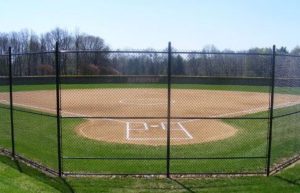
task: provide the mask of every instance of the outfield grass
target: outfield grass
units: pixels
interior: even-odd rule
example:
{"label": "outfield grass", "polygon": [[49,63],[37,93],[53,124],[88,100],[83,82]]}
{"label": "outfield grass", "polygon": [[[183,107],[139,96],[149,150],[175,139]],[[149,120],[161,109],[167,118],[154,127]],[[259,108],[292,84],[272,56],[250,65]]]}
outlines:
{"label": "outfield grass", "polygon": [[[62,84],[62,88],[65,89],[87,89],[108,88],[163,88],[167,89],[167,84],[158,84],[154,83],[146,84],[126,84],[110,83],[107,83],[103,84]],[[253,91],[257,90],[263,92],[268,92],[268,87],[262,86],[259,87],[255,86],[242,86],[238,85],[234,86],[230,85],[214,85],[192,84],[172,84],[173,89],[174,88],[189,89],[198,89],[219,90],[230,90],[249,91]],[[14,91],[25,91],[46,90],[52,90],[56,89],[55,84],[45,84],[43,85],[14,85],[13,88]],[[9,90],[8,86],[0,86],[0,90],[3,92],[8,92]]]}
{"label": "outfield grass", "polygon": [[255,177],[247,177],[195,179],[158,179],[152,178],[146,179],[132,178],[128,177],[124,178],[72,178],[60,179],[56,177],[49,177],[21,163],[14,162],[6,157],[0,156],[0,189],[1,193],[24,193],[49,192],[54,193],[58,192],[67,193],[96,193],[105,192],[142,193],[158,193],[162,192],[181,193],[194,193],[198,192],[205,193],[239,192],[250,193],[256,192],[263,193],[296,193],[300,192],[300,180],[299,176],[300,170],[300,163],[274,176],[266,177],[261,176]]}
{"label": "outfield grass", "polygon": [[[172,84],[172,88],[181,89],[194,89],[217,90],[239,91],[254,92],[270,92],[270,86],[259,86],[237,85],[220,85],[198,84]],[[115,83],[107,83],[103,84],[63,84],[60,86],[64,89],[86,89],[109,88],[162,88],[166,89],[168,84],[156,84],[158,83],[142,84],[143,83],[138,84],[122,83],[123,84]],[[12,90],[16,92],[19,91],[24,91],[47,90],[52,90],[56,89],[55,84],[45,84],[41,85],[14,85]],[[290,88],[292,87],[276,87],[276,93],[300,94],[300,88],[298,87]],[[8,86],[3,86],[3,84],[0,88],[0,92],[8,92],[9,90]]]}
{"label": "outfield grass", "polygon": [[[84,159],[74,160],[63,159],[63,171],[80,172],[113,173],[160,173],[164,174],[166,171],[166,146],[155,146],[120,144],[103,142],[87,139],[77,135],[74,131],[74,127],[84,121],[84,119],[62,119],[62,148],[64,157],[87,157],[122,158],[157,158],[157,160],[88,160]],[[225,122],[232,125],[238,129],[237,135],[233,137],[219,141],[199,144],[176,146],[171,146],[171,158],[178,158],[205,157],[247,157],[252,156],[265,157],[267,149],[268,120],[260,120],[247,119],[243,120],[222,120]],[[14,114],[15,118],[15,133],[16,149],[17,153],[27,157],[57,170],[57,141],[56,118],[45,115],[32,114],[29,110],[25,111],[15,110]],[[264,172],[266,164],[266,158],[259,159],[215,160],[171,160],[171,172],[175,173],[236,172]],[[277,161],[290,156],[300,149],[299,136],[299,132],[295,132],[298,127],[297,122],[298,114],[287,117],[283,117],[274,122],[273,162]],[[267,92],[268,87],[205,85],[173,85],[178,88],[230,90],[249,91],[256,91]],[[123,85],[117,84],[91,84],[87,85],[63,85],[63,89],[104,88],[141,88],[150,87],[161,88],[166,85],[152,84],[145,85],[141,84],[127,84]],[[5,108],[0,108],[0,120],[2,124],[0,126],[0,134],[1,138],[0,145],[7,148],[11,147],[9,114],[9,110]],[[29,90],[54,89],[55,85],[43,85],[35,86],[31,85],[29,86],[15,86],[14,90],[18,91]],[[276,110],[274,114],[278,115],[296,111],[300,109],[300,105]],[[268,117],[268,112],[260,112],[250,116]],[[290,90],[282,88],[282,93]],[[294,89],[292,92],[296,93],[299,91]],[[5,91],[4,87],[1,87],[2,91]]]}

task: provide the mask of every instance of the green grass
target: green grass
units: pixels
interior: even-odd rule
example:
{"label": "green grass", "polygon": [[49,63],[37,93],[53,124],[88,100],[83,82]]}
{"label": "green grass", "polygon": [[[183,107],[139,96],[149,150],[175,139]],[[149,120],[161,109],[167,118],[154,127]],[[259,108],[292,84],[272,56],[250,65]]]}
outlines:
{"label": "green grass", "polygon": [[[254,92],[269,92],[270,88],[267,86],[259,86],[237,85],[220,85],[198,84],[172,84],[172,88],[181,89],[194,89],[217,90],[239,91]],[[155,83],[147,84],[133,84],[127,83],[129,84],[108,83],[103,84],[62,84],[62,89],[91,89],[104,88],[102,89],[109,88],[159,88],[166,89],[168,84],[159,84]],[[55,90],[55,84],[45,84],[43,85],[14,85],[13,88],[14,91],[26,91],[47,90]],[[278,87],[275,92],[279,93],[300,94],[300,88],[298,87],[290,88],[292,87]],[[3,84],[0,88],[0,92],[8,92],[9,89],[8,86],[3,86]]]}
{"label": "green grass", "polygon": [[[268,120],[257,120],[247,119],[245,120],[224,120],[225,122],[234,126],[239,130],[236,136],[220,141],[201,144],[174,146],[171,147],[171,157],[221,157],[234,156],[238,157],[249,156],[266,156],[267,140]],[[57,155],[56,118],[44,115],[40,115],[15,110],[14,114],[15,118],[15,132],[16,150],[18,153],[55,169],[57,168]],[[84,121],[83,119],[62,119],[63,153],[64,157],[119,157],[132,158],[136,157],[153,158],[165,158],[166,154],[166,146],[155,146],[121,144],[100,142],[84,138],[76,134],[74,130],[75,126]],[[165,173],[165,160],[151,160],[137,161],[127,160],[123,161],[117,160],[64,160],[64,171],[115,173]],[[259,159],[255,160],[171,160],[171,172],[221,172],[258,171],[263,172],[265,167],[266,159]],[[275,122],[273,150],[274,161],[292,155],[300,148],[297,138],[300,132],[286,132],[286,127],[277,126]],[[9,110],[4,108],[0,108],[0,119],[4,121],[1,125],[0,135],[2,136],[1,146],[9,148],[11,143],[10,136]],[[290,117],[282,117],[280,121],[280,125],[291,125],[287,128],[291,131],[297,130],[297,124],[292,124]],[[300,106],[295,106],[284,109],[287,112],[293,111]],[[266,112],[256,113],[255,116],[267,116]],[[280,113],[278,109],[276,112]]]}
{"label": "green grass", "polygon": [[251,193],[257,192],[262,193],[293,193],[300,192],[300,180],[299,176],[300,168],[300,164],[278,175],[267,178],[268,177],[243,177],[227,178],[205,179],[134,179],[130,178],[122,179],[99,179],[87,178],[81,179],[71,178],[66,180],[74,190],[75,192],[79,193],[90,192],[88,193],[105,192],[123,192],[127,193],[146,192],[150,192],[161,193],[165,192],[178,193],[178,192],[185,193],[191,193],[195,192],[208,193],[246,192]]}
{"label": "green grass", "polygon": [[237,192],[252,193],[256,192],[263,193],[296,193],[300,192],[300,179],[299,175],[300,171],[300,163],[274,176],[266,177],[262,176],[252,177],[210,178],[204,179],[159,179],[153,178],[145,179],[133,178],[129,177],[123,178],[70,178],[60,179],[56,177],[49,177],[23,164],[12,161],[8,158],[0,155],[0,189],[1,193],[25,193],[46,192],[57,193],[55,192],[70,193],[96,193],[105,192],[142,193],[161,193],[165,192],[178,193],[194,193],[192,192],[207,193]]}
{"label": "green grass", "polygon": [[[201,144],[174,146],[171,147],[171,157],[211,157],[234,156],[264,156],[266,148],[267,121],[240,120],[231,122],[240,129],[237,136],[220,141]],[[26,112],[15,111],[15,131],[16,151],[20,154],[57,169],[56,147],[57,143],[56,138],[56,118],[43,115],[39,115]],[[74,130],[75,126],[84,121],[83,119],[62,119],[63,153],[64,157],[119,157],[132,158],[136,157],[153,158],[165,158],[166,154],[166,146],[155,146],[121,144],[100,142],[84,138],[76,134]],[[64,160],[64,171],[116,173],[165,173],[165,160],[139,161],[135,161],[105,160],[101,161],[97,160]],[[173,172],[207,172],[212,171],[219,172],[223,171],[232,172],[237,172],[242,170],[251,171],[263,171],[265,164],[265,159],[259,160],[210,160],[172,161],[172,166],[171,168]],[[0,133],[3,138],[1,145],[5,147],[10,147],[10,128],[9,121],[2,125]],[[9,120],[9,109],[0,108],[0,113],[4,120]],[[249,168],[244,168],[246,164]]]}
{"label": "green grass", "polygon": [[[101,142],[81,137],[75,133],[74,128],[79,124],[85,121],[84,119],[66,119],[62,118],[62,148],[64,157],[79,157],[134,158],[158,158],[158,160],[76,160],[63,159],[63,171],[78,172],[117,173],[166,173],[166,146],[153,146],[122,144]],[[234,137],[214,142],[199,144],[176,146],[171,146],[171,158],[212,157],[242,157],[257,156],[262,157],[266,156],[268,127],[268,120],[245,119],[241,120],[222,120],[226,123],[234,126],[238,131]],[[45,115],[32,114],[29,110],[23,111],[19,111],[25,109],[15,109],[14,116],[16,149],[17,153],[57,170],[57,139],[56,118]],[[171,160],[171,172],[175,173],[216,172],[265,172],[266,158],[261,159],[215,160]],[[272,154],[272,164],[291,156],[300,150],[300,144],[299,139],[300,135],[298,123],[299,118],[299,114],[289,116],[276,119],[274,123]],[[0,146],[11,149],[9,110],[1,106],[0,109]],[[162,88],[166,85],[152,84],[145,85],[143,84],[90,84],[88,85],[63,85],[63,89],[104,88]],[[230,90],[267,92],[268,87],[235,86],[215,85],[172,85],[177,88]],[[55,85],[32,85],[30,86],[15,86],[15,91],[30,90],[54,89]],[[275,115],[299,111],[300,105],[276,110]],[[295,89],[281,88],[278,90],[283,93],[297,94],[299,90]],[[266,111],[246,116],[266,117],[269,115]],[[3,86],[0,89],[5,90]]]}
{"label": "green grass", "polygon": [[[57,193],[61,192],[53,187],[51,181],[53,180],[50,178],[48,178],[49,182],[44,183],[47,178],[46,176],[42,176],[39,172],[32,170],[29,172],[35,176],[29,176],[22,172],[20,172],[19,168],[22,170],[18,165],[18,164],[13,162],[7,158],[2,156],[0,156],[0,192],[3,193],[24,193],[22,192],[38,193],[42,192],[45,193]],[[24,169],[28,171],[27,167]]]}

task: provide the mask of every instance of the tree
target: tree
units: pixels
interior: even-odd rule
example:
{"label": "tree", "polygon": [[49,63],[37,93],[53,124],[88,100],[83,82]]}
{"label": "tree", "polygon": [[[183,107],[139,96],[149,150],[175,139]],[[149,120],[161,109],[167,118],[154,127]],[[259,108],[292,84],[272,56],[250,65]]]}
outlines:
{"label": "tree", "polygon": [[291,49],[291,54],[295,55],[299,55],[300,57],[300,46],[296,46],[292,51]]}
{"label": "tree", "polygon": [[185,73],[185,65],[183,57],[181,55],[177,55],[173,60],[172,70],[172,74],[177,75],[184,75]]}

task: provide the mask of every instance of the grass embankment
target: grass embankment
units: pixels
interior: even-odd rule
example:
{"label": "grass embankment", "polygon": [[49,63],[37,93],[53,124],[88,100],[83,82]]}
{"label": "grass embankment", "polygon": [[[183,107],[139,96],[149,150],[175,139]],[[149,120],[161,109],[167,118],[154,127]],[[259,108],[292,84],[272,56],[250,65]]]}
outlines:
{"label": "grass embankment", "polygon": [[215,179],[151,179],[123,178],[72,178],[60,179],[56,177],[49,177],[21,163],[17,163],[12,161],[8,158],[0,156],[0,189],[1,193],[38,193],[43,192],[48,193],[54,193],[58,192],[65,193],[98,193],[102,192],[145,193],[157,193],[161,192],[182,193],[192,193],[196,192],[207,193],[238,192],[251,193],[255,192],[264,193],[296,193],[300,192],[300,180],[299,176],[300,170],[300,163],[274,176],[266,177],[261,176],[255,177],[213,178]]}

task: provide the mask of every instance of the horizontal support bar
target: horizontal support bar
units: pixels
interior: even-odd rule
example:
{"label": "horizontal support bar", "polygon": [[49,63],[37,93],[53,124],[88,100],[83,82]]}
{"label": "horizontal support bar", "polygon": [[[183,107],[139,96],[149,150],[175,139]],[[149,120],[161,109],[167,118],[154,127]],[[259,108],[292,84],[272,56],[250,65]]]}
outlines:
{"label": "horizontal support bar", "polygon": [[[109,117],[91,116],[92,117],[86,116],[63,116],[60,118],[66,119],[79,118],[96,119],[169,119],[166,117]],[[171,117],[171,119],[179,119],[183,120],[202,119],[247,119],[245,120],[252,119],[263,119],[267,120],[270,118],[266,117]]]}
{"label": "horizontal support bar", "polygon": [[33,114],[43,116],[51,117],[56,118],[56,115],[54,115],[42,113],[30,111],[18,109],[16,109],[15,106],[13,110],[16,111],[20,112]]}
{"label": "horizontal support bar", "polygon": [[[159,51],[139,50],[60,50],[60,53],[64,54],[64,53],[68,54],[84,53],[88,54],[89,53],[99,53],[108,54],[113,53],[136,54],[168,54],[168,51]],[[237,52],[213,52],[193,51],[173,51],[170,53],[175,54],[184,54],[205,55],[228,55],[257,56],[272,56],[272,53],[257,53]],[[16,56],[44,54],[53,54],[56,52],[54,51],[46,51],[42,52],[31,52],[17,53],[13,53],[12,56]],[[296,55],[290,55],[276,54],[279,56],[300,57],[300,56]],[[2,55],[0,55],[1,56],[9,56],[6,54]]]}
{"label": "horizontal support bar", "polygon": [[[113,175],[120,176],[149,176],[147,175],[156,176],[165,176],[165,173],[85,173],[67,172],[63,172],[63,175],[66,176],[109,176]],[[189,173],[171,172],[170,175],[197,175],[201,176],[220,175],[229,175],[234,176],[234,175],[238,176],[243,175],[265,175],[265,172],[227,172],[229,173],[223,172],[213,172],[209,173],[205,172],[201,173],[202,172],[196,173]]]}
{"label": "horizontal support bar", "polygon": [[276,56],[289,57],[293,57],[300,58],[300,55],[288,54],[276,54]]}
{"label": "horizontal support bar", "polygon": [[168,54],[168,52],[166,51],[141,51],[135,50],[129,51],[123,50],[125,51],[119,50],[114,51],[104,50],[60,50],[61,53],[102,53],[106,54],[113,53],[117,53],[134,54]]}
{"label": "horizontal support bar", "polygon": [[12,56],[21,56],[32,55],[47,54],[53,54],[56,52],[54,51],[45,51],[43,52],[31,52],[17,53],[12,53]]}
{"label": "horizontal support bar", "polygon": [[186,51],[188,52],[182,51],[175,51],[171,53],[174,54],[189,54],[193,55],[191,54],[200,55],[236,55],[253,56],[272,56],[272,53],[268,54],[260,53],[253,53],[237,52],[209,52],[193,51]]}
{"label": "horizontal support bar", "polygon": [[274,119],[279,118],[286,117],[287,116],[294,115],[300,113],[300,111],[296,111],[298,112],[294,112],[286,114],[275,116],[273,116]]}
{"label": "horizontal support bar", "polygon": [[[179,157],[175,157],[169,159],[173,160],[222,160],[245,159],[265,159],[268,157],[264,156],[253,156],[249,157],[185,157],[187,158]],[[122,158],[114,157],[116,158],[110,157],[68,157],[64,156],[63,159],[76,160],[74,159],[81,160],[85,160],[83,159],[90,160],[166,160],[166,158],[136,158]]]}

